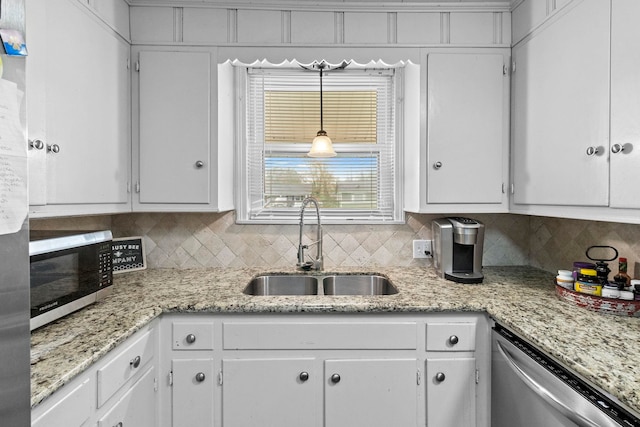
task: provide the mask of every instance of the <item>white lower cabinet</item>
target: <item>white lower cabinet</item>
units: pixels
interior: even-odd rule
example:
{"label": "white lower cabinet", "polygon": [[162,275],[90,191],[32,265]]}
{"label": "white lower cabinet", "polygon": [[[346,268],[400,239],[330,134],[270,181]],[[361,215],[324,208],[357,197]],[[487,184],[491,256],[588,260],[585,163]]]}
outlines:
{"label": "white lower cabinet", "polygon": [[32,427],[154,427],[158,426],[157,411],[157,378],[156,355],[158,351],[155,322],[137,332],[82,373],[31,410]]}
{"label": "white lower cabinet", "polygon": [[490,331],[488,318],[481,314],[272,314],[227,315],[174,313],[165,315],[134,335],[32,410],[32,427],[248,427],[392,427],[489,427]]}
{"label": "white lower cabinet", "polygon": [[172,426],[177,427],[214,426],[214,405],[215,379],[213,359],[209,358],[202,359],[184,359],[172,360],[171,393],[173,410],[172,415]]}
{"label": "white lower cabinet", "polygon": [[222,359],[222,426],[227,427],[239,427],[259,425],[265,427],[280,427],[289,426],[308,427],[317,426],[319,412],[318,387],[321,381],[314,358],[240,358],[236,359]]}
{"label": "white lower cabinet", "polygon": [[476,363],[475,358],[465,357],[464,358],[442,359],[426,359],[426,381],[427,393],[426,397],[427,407],[427,426],[443,426],[476,427]]}
{"label": "white lower cabinet", "polygon": [[156,427],[156,413],[155,409],[156,405],[155,382],[155,370],[152,366],[143,375],[110,409],[106,414],[99,419],[97,427]]}
{"label": "white lower cabinet", "polygon": [[418,426],[417,410],[418,390],[418,372],[416,359],[341,359],[339,360],[325,360],[324,381],[325,386],[324,397],[325,406],[324,411],[325,427],[344,427],[361,426],[374,427],[403,426]]}
{"label": "white lower cabinet", "polygon": [[162,322],[160,363],[170,380],[160,382],[160,427],[192,426],[241,427],[249,426],[274,427],[387,427],[391,426],[464,427],[489,427],[489,323],[485,315],[477,314],[441,314],[422,315],[400,314],[373,314],[351,315],[327,314],[250,314],[244,315],[166,314]]}
{"label": "white lower cabinet", "polygon": [[43,407],[39,407],[32,415],[32,427],[78,427],[83,425],[90,418],[92,411],[93,400],[95,400],[95,381],[89,376],[84,376],[75,384],[67,386],[68,391],[60,395],[43,410]]}

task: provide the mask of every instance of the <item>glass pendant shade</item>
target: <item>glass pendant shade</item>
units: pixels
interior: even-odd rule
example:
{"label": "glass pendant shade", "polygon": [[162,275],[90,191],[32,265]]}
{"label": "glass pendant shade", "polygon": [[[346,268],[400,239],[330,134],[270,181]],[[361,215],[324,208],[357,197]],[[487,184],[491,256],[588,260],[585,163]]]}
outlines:
{"label": "glass pendant shade", "polygon": [[311,149],[307,154],[308,157],[334,157],[337,155],[333,148],[331,139],[327,135],[325,131],[321,130],[317,134],[312,143]]}

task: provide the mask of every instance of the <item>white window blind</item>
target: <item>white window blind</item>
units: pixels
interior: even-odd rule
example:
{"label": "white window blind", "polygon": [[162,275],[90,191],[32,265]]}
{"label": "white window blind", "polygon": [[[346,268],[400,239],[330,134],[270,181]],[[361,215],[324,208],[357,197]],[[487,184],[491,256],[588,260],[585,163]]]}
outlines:
{"label": "white window blind", "polygon": [[244,200],[238,211],[238,220],[242,222],[297,222],[302,200],[309,195],[319,199],[323,221],[336,223],[369,222],[399,222],[403,220],[398,200],[399,190],[397,176],[398,145],[396,131],[396,73],[395,69],[343,70],[323,73],[323,113],[324,129],[333,142],[338,157],[330,158],[311,158],[306,156],[312,141],[320,127],[319,73],[300,69],[252,68],[246,68],[246,95],[244,99],[245,130],[244,147]]}

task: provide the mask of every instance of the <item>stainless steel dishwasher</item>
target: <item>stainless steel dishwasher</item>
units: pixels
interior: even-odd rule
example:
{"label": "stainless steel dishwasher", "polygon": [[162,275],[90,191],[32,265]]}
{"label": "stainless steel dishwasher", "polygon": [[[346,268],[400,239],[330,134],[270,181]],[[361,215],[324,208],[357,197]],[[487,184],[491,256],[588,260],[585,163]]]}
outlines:
{"label": "stainless steel dishwasher", "polygon": [[592,427],[640,427],[640,419],[638,414],[633,414],[603,392],[599,391],[561,366],[556,362],[504,327],[496,325],[492,332],[492,427],[565,427],[569,426]]}

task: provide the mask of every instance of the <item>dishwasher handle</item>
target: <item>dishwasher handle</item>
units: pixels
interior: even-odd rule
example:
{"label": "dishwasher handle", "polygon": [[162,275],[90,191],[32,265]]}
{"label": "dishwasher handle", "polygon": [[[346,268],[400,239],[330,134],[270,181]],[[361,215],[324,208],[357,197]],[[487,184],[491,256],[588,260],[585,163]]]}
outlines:
{"label": "dishwasher handle", "polygon": [[501,342],[496,342],[498,349],[516,375],[535,393],[557,410],[581,427],[599,427],[599,424],[585,417],[571,409],[567,403],[563,402],[561,398],[553,394],[531,377],[514,359],[507,349],[504,348]]}

